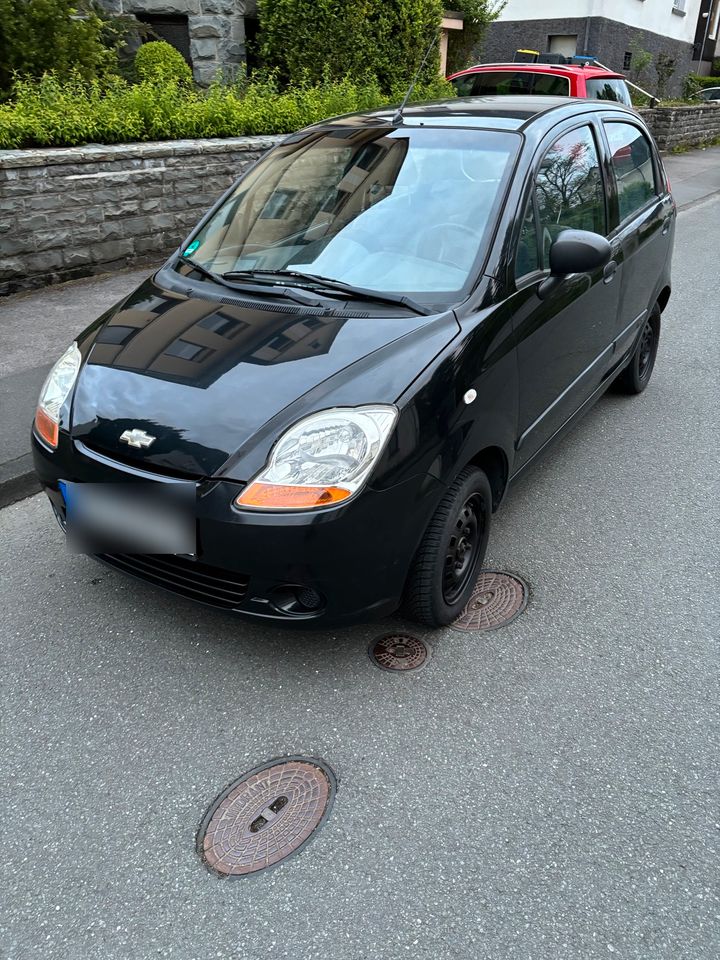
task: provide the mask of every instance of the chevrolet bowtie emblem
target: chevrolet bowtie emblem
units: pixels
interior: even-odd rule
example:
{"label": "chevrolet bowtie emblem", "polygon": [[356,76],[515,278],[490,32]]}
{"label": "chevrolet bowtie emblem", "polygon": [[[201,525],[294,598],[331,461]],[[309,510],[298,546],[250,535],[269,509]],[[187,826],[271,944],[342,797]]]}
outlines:
{"label": "chevrolet bowtie emblem", "polygon": [[125,430],[119,438],[121,442],[125,442],[133,447],[140,448],[149,448],[157,438],[140,429],[134,428],[131,430]]}

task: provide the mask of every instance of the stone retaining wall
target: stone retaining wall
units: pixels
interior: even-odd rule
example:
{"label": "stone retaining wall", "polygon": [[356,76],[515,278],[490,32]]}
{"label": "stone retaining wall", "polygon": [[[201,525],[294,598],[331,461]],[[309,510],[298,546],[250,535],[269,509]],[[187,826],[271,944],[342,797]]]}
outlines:
{"label": "stone retaining wall", "polygon": [[720,103],[708,103],[703,105],[694,106],[658,107],[639,111],[651,129],[658,145],[661,150],[668,151],[680,147],[692,147],[705,145],[720,138]]}
{"label": "stone retaining wall", "polygon": [[[261,137],[218,140],[192,140],[110,146],[95,145],[63,149],[0,151],[0,295],[119,268],[144,260],[160,260],[177,246],[204,213],[243,171],[281,138]],[[720,104],[689,107],[661,107],[642,111],[662,150],[704,144],[720,137]]]}
{"label": "stone retaining wall", "polygon": [[200,217],[248,166],[281,138],[265,137],[177,141],[112,146],[90,145],[76,148],[11,151],[0,151],[0,295],[119,268],[146,259],[160,260],[177,246]]}

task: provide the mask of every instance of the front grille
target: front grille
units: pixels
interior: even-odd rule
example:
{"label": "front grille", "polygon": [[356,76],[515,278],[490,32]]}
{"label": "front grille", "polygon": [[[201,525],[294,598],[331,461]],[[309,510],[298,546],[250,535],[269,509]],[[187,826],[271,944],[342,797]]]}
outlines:
{"label": "front grille", "polygon": [[172,555],[147,555],[99,554],[99,558],[111,566],[131,575],[189,598],[222,609],[231,610],[239,607],[246,595],[249,579],[246,575],[218,568],[184,557]]}

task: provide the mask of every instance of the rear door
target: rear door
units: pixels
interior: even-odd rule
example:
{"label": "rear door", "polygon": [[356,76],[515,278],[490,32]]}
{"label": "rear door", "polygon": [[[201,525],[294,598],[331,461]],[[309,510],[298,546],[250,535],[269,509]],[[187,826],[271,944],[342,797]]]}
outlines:
{"label": "rear door", "polygon": [[611,240],[618,248],[618,261],[622,266],[621,288],[615,335],[619,339],[617,357],[630,345],[659,292],[658,287],[672,249],[675,213],[674,203],[665,185],[654,145],[642,127],[631,118],[606,117],[603,121],[608,157],[607,171],[611,182]]}
{"label": "rear door", "polygon": [[620,285],[614,261],[590,274],[570,275],[543,300],[538,295],[538,288],[549,273],[549,248],[556,237],[566,228],[589,230],[605,236],[608,231],[608,205],[597,127],[589,121],[548,138],[542,146],[527,193],[523,218],[515,250],[513,271],[515,291],[509,299],[516,329],[519,384],[519,408],[516,464],[518,468],[530,459],[595,391],[610,366]]}

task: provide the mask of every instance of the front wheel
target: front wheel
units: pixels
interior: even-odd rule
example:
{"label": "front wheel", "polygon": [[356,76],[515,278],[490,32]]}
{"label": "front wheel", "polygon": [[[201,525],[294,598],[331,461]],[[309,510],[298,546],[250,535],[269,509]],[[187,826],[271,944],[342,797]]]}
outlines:
{"label": "front wheel", "polygon": [[654,367],[659,341],[661,322],[660,307],[656,304],[646,321],[629,364],[617,378],[616,383],[621,391],[633,395],[642,393],[649,382]]}
{"label": "front wheel", "polygon": [[405,605],[408,615],[417,622],[432,627],[446,626],[458,617],[466,605],[474,588],[485,553],[489,536],[492,499],[490,484],[484,472],[478,468],[470,466],[462,470],[445,494],[428,526],[410,571],[405,594]]}

